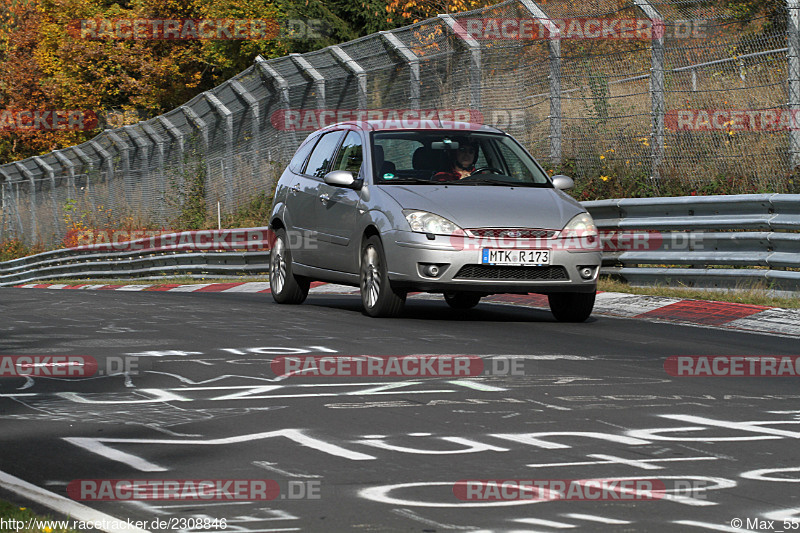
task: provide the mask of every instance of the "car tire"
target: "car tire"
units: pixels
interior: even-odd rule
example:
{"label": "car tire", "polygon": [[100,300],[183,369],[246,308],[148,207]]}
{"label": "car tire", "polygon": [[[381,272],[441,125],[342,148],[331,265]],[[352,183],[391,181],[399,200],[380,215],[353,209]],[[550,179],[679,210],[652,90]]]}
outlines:
{"label": "car tire", "polygon": [[446,302],[451,308],[459,310],[465,310],[473,308],[480,302],[482,295],[477,293],[463,292],[444,292],[444,298]]}
{"label": "car tire", "polygon": [[552,293],[548,295],[549,305],[552,313],[559,322],[583,322],[588,319],[592,312],[595,300],[595,293],[568,293]]}
{"label": "car tire", "polygon": [[292,271],[292,262],[291,251],[288,247],[285,230],[281,228],[275,231],[275,240],[271,250],[269,275],[271,292],[274,301],[280,304],[301,304],[307,297],[311,281],[303,277],[294,275]]}
{"label": "car tire", "polygon": [[359,282],[362,303],[366,314],[373,317],[393,317],[399,315],[405,305],[406,293],[397,291],[391,286],[388,276],[388,267],[381,240],[376,236],[371,236],[365,240],[362,246]]}

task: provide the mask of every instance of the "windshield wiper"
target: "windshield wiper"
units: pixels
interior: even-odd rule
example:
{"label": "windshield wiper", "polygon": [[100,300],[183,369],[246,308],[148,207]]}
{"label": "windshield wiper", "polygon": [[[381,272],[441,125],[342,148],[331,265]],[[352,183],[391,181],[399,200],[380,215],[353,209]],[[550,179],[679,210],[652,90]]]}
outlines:
{"label": "windshield wiper", "polygon": [[427,179],[408,177],[406,178],[383,179],[377,184],[383,185],[402,184],[439,184],[439,182],[435,182]]}

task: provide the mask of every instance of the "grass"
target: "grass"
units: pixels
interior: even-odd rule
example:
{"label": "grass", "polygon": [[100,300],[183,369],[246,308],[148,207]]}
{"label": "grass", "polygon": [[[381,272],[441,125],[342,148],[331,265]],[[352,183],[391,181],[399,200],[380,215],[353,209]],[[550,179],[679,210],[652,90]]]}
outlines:
{"label": "grass", "polygon": [[[5,522],[0,522],[0,532],[27,533],[77,533],[75,529],[54,528],[57,524],[52,522],[56,520],[63,523],[63,519],[55,519],[49,515],[39,515],[24,507],[20,507],[5,501],[0,500],[0,518]],[[23,522],[24,527],[15,528],[11,528],[9,522],[11,520]],[[38,521],[39,528],[27,528],[28,523],[34,524],[33,520]]]}
{"label": "grass", "polygon": [[[745,289],[727,290],[715,290],[688,288],[679,288],[662,286],[650,287],[632,286],[623,282],[607,278],[601,278],[598,284],[598,290],[605,292],[615,292],[676,298],[730,302],[743,304],[787,308],[800,308],[800,299],[793,297],[787,297],[776,295],[765,287],[754,287]],[[265,276],[218,278],[194,278],[183,276],[181,277],[161,278],[153,280],[129,279],[111,279],[107,280],[85,279],[64,279],[48,280],[40,283],[65,284],[129,285],[199,284],[208,283],[268,282],[269,278]]]}
{"label": "grass", "polygon": [[759,287],[725,290],[716,290],[689,288],[681,288],[661,286],[649,287],[632,286],[620,281],[604,278],[598,283],[598,290],[606,292],[616,292],[677,298],[729,302],[752,305],[787,308],[800,308],[800,299],[793,297],[785,297],[776,295],[765,287]]}

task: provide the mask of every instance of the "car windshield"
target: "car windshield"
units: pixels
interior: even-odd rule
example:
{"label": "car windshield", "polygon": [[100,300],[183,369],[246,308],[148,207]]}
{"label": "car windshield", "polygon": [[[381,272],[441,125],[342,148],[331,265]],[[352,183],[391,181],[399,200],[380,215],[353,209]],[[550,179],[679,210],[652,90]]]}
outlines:
{"label": "car windshield", "polygon": [[544,172],[519,144],[509,137],[501,134],[439,130],[435,131],[405,131],[375,132],[372,137],[375,183],[381,185],[404,184],[426,184],[519,186],[552,187],[552,184]]}

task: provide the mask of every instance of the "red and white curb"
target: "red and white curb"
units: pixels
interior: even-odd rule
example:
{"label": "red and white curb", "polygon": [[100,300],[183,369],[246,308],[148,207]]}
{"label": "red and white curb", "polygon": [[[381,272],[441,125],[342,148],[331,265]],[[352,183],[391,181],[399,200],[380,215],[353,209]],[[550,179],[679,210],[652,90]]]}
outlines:
{"label": "red and white curb", "polygon": [[[788,309],[726,302],[708,301],[606,292],[598,293],[593,315],[672,322],[794,336],[800,336],[800,309]],[[107,290],[153,292],[270,293],[269,282],[233,282],[231,283],[128,285],[52,284],[24,284],[16,287],[21,288],[87,290]],[[548,309],[547,296],[534,294],[526,295],[499,294],[486,297],[482,301],[491,303]],[[310,294],[359,294],[359,288],[316,282],[311,285]],[[428,294],[410,294],[409,299],[439,298]]]}

